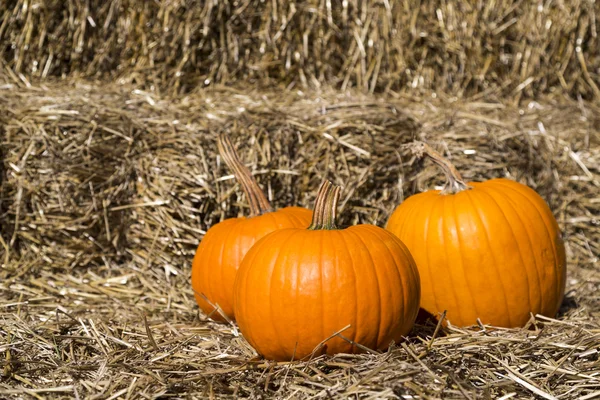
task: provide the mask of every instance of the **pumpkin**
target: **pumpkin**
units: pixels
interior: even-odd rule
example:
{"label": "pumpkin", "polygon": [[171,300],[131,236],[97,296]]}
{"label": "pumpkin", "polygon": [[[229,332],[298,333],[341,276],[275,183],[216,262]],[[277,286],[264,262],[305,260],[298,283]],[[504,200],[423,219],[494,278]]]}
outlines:
{"label": "pumpkin", "polygon": [[419,308],[419,275],[411,254],[400,240],[384,229],[370,225],[358,225],[343,229],[335,229],[336,211],[340,188],[326,181],[321,186],[316,200],[311,227],[307,229],[294,228],[275,231],[259,240],[246,255],[238,272],[234,289],[234,307],[238,325],[245,339],[265,358],[282,361],[303,359],[312,355],[361,352],[366,348],[377,350],[386,349],[392,341],[398,341],[411,330]]}
{"label": "pumpkin", "polygon": [[549,207],[535,191],[524,185],[504,178],[466,183],[453,165],[425,143],[416,142],[412,147],[417,156],[426,156],[440,166],[448,180],[442,191],[432,190],[411,196],[394,210],[385,228],[398,236],[407,246],[415,258],[421,277],[421,307],[435,316],[447,309],[447,319],[456,326],[468,326],[479,322],[501,327],[523,327],[533,314],[555,316],[564,296],[566,273],[565,249],[557,223]]}
{"label": "pumpkin", "polygon": [[196,301],[200,307],[208,316],[217,321],[234,320],[233,305],[233,287],[236,273],[244,256],[254,243],[267,234],[278,229],[289,228],[305,228],[309,226],[312,214],[310,210],[298,207],[287,207],[274,211],[251,173],[240,161],[228,137],[221,135],[218,141],[220,155],[227,165],[232,169],[237,180],[242,186],[250,206],[250,216],[227,219],[214,225],[208,230],[197,248],[192,264],[191,281]]}

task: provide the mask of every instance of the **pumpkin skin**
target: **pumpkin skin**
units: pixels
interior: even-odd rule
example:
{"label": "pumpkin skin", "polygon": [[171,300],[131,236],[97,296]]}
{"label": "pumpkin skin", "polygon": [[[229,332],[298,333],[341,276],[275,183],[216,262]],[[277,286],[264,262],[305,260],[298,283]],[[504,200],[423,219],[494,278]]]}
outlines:
{"label": "pumpkin skin", "polygon": [[386,229],[398,236],[407,246],[415,258],[421,277],[421,307],[435,316],[446,309],[448,319],[453,325],[464,326],[475,324],[479,318],[482,323],[502,327],[522,327],[528,322],[531,313],[553,317],[558,311],[564,295],[566,275],[565,249],[557,223],[550,209],[541,197],[529,187],[507,179],[493,179],[482,183],[468,182],[471,188],[452,194],[442,194],[438,191],[429,191],[411,196],[396,209],[388,221]]}
{"label": "pumpkin skin", "polygon": [[355,353],[362,351],[360,347],[338,336],[332,337],[337,332],[354,342],[371,349],[384,350],[393,340],[398,341],[411,330],[419,308],[419,274],[410,252],[398,238],[381,228],[369,225],[356,225],[343,230],[331,229],[288,229],[275,231],[259,240],[246,255],[238,272],[234,289],[235,313],[239,328],[246,339],[264,358],[282,361],[309,357],[318,345],[328,340],[315,354]]}
{"label": "pumpkin skin", "polygon": [[[227,219],[211,227],[203,238],[198,247],[192,263],[192,270],[191,279],[195,297],[198,304],[205,314],[218,321],[224,321],[223,312],[229,320],[234,320],[233,303],[233,289],[236,273],[244,256],[257,241],[267,234],[279,229],[302,227],[306,228],[310,224],[312,213],[309,209],[297,207],[286,207],[277,211],[265,213],[254,217],[243,217]],[[221,312],[216,310],[216,305],[220,306]]]}
{"label": "pumpkin skin", "polygon": [[249,170],[241,162],[229,138],[225,135],[220,135],[218,139],[219,152],[223,160],[232,171],[245,192],[250,208],[251,216],[227,219],[211,227],[207,232],[198,247],[192,262],[191,281],[196,301],[202,310],[215,321],[234,321],[233,300],[233,287],[236,273],[244,256],[254,243],[267,234],[279,229],[292,228],[307,228],[311,222],[312,212],[308,209],[297,207],[288,207],[275,211],[271,206]]}

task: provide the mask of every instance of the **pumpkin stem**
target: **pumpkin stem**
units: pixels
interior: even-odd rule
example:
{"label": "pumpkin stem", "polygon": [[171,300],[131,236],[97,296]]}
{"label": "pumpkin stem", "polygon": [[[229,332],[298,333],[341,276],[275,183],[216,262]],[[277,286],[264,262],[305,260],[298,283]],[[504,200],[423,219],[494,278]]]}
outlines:
{"label": "pumpkin stem", "polygon": [[442,169],[447,179],[446,183],[440,194],[455,194],[465,190],[471,189],[472,187],[465,183],[460,174],[453,164],[430,146],[427,143],[416,141],[409,146],[413,154],[420,158],[425,156],[429,158]]}
{"label": "pumpkin stem", "polygon": [[341,191],[341,187],[334,185],[329,180],[324,180],[320,186],[315,202],[312,222],[308,229],[311,230],[332,230],[337,229],[336,225],[337,213],[337,208]]}
{"label": "pumpkin stem", "polygon": [[218,146],[219,152],[226,165],[233,171],[237,181],[241,184],[250,205],[251,216],[256,216],[265,213],[273,211],[273,209],[269,203],[263,192],[258,185],[257,181],[246,166],[240,160],[228,136],[224,134],[220,134],[218,138]]}

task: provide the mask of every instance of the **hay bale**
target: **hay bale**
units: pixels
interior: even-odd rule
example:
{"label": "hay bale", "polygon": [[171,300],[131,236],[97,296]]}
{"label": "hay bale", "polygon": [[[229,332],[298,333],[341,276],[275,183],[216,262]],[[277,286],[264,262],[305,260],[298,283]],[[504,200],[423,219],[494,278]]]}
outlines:
{"label": "hay bale", "polygon": [[11,222],[2,224],[2,233],[12,251],[20,254],[35,253],[36,263],[54,268],[70,268],[91,263],[102,264],[106,258],[121,255],[129,224],[128,215],[118,207],[132,202],[135,187],[134,170],[129,160],[135,138],[141,132],[130,126],[127,132],[119,133],[127,115],[114,107],[115,95],[103,95],[103,104],[95,104],[88,87],[80,86],[76,97],[70,91],[40,92],[25,105],[18,93],[3,105],[3,156],[8,179],[3,188],[4,195],[8,195],[14,202],[5,206]]}
{"label": "hay bale", "polygon": [[[268,94],[269,100],[230,90],[198,91],[180,100],[152,99],[154,95],[137,90],[127,93],[114,87],[107,91],[81,84],[58,86],[24,103],[20,95],[9,96],[5,109],[10,110],[3,126],[6,139],[4,163],[10,171],[4,188],[7,197],[16,200],[7,206],[4,236],[16,254],[29,252],[32,245],[36,253],[55,268],[106,264],[108,258],[121,263],[126,252],[132,253],[132,245],[147,250],[163,243],[164,262],[179,263],[171,260],[171,255],[191,255],[206,229],[223,218],[240,214],[246,206],[238,195],[229,200],[233,193],[228,182],[221,183],[220,176],[225,172],[216,155],[216,134],[229,131],[242,150],[247,148],[252,165],[259,165],[258,178],[276,207],[292,204],[312,205],[315,185],[325,176],[347,186],[346,201],[363,206],[361,210],[345,216],[341,222],[383,221],[391,209],[368,206],[382,202],[395,205],[399,200],[395,191],[382,191],[377,188],[388,181],[397,182],[400,170],[395,148],[414,139],[418,124],[391,104],[381,103],[321,106],[311,101],[289,104],[282,111],[280,100],[289,98],[274,92]],[[374,174],[374,168],[390,164],[385,172]],[[338,152],[342,159],[334,165],[332,151]],[[77,243],[63,242],[70,237]]]}
{"label": "hay bale", "polygon": [[600,46],[596,21],[600,12],[600,3],[590,0],[576,0],[567,2],[479,1],[405,1],[391,0],[298,2],[250,0],[231,2],[211,2],[120,0],[83,2],[72,0],[7,0],[0,4],[0,58],[5,67],[24,80],[56,76],[93,77],[108,76],[148,88],[155,87],[171,93],[188,91],[195,87],[244,80],[253,80],[290,86],[298,85],[314,87],[327,83],[343,89],[354,87],[366,91],[413,91],[434,90],[460,96],[482,93],[520,98],[561,90],[575,96],[600,99]]}

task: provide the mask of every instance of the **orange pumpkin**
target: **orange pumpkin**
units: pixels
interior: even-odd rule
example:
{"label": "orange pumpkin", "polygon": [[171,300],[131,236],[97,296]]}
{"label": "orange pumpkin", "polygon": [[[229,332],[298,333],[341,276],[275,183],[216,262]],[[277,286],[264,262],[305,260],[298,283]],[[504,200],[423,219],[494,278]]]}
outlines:
{"label": "orange pumpkin", "polygon": [[240,330],[251,345],[265,358],[277,360],[303,359],[312,355],[359,352],[365,348],[383,350],[393,341],[398,341],[411,330],[419,308],[419,275],[412,256],[400,240],[382,228],[370,225],[359,225],[340,230],[335,228],[336,210],[340,189],[327,181],[320,187],[315,206],[312,225],[307,229],[287,229],[275,231],[258,241],[244,258],[236,279],[234,290],[235,312]]}
{"label": "orange pumpkin", "polygon": [[563,299],[566,275],[565,249],[557,223],[550,209],[541,197],[529,187],[507,179],[494,179],[479,183],[465,183],[453,165],[425,143],[416,143],[413,148],[418,156],[427,156],[442,168],[448,181],[443,191],[433,190],[411,196],[396,209],[389,219],[386,229],[398,236],[407,246],[415,258],[421,277],[421,307],[435,315],[447,309],[447,318],[453,325],[464,326],[475,324],[479,318],[482,323],[505,327],[522,327],[530,318],[530,313],[555,316]]}
{"label": "orange pumpkin", "polygon": [[207,232],[198,247],[192,264],[191,281],[197,303],[204,312],[215,321],[234,320],[233,305],[233,287],[236,273],[244,256],[254,243],[267,234],[278,229],[289,228],[306,228],[310,223],[312,214],[310,210],[298,207],[287,207],[274,212],[250,171],[241,163],[228,137],[221,135],[218,143],[221,156],[227,165],[233,170],[237,180],[241,183],[250,205],[251,216],[227,219],[211,227]]}

